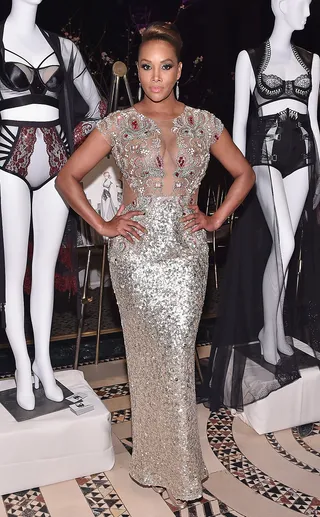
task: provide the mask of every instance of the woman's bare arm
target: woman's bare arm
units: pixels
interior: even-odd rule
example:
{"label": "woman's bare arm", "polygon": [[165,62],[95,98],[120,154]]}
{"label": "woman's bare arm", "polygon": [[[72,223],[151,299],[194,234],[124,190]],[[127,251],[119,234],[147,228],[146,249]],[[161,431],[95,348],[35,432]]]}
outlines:
{"label": "woman's bare arm", "polygon": [[75,153],[74,153],[60,172],[56,180],[56,187],[68,204],[91,226],[100,234],[106,236],[111,237],[122,235],[132,242],[134,242],[130,234],[139,239],[139,233],[135,230],[146,231],[138,222],[131,220],[131,216],[143,214],[139,211],[131,211],[121,217],[123,207],[121,208],[116,217],[107,223],[92,207],[85,196],[82,186],[80,182],[89,171],[96,165],[111,151],[111,146],[99,130],[95,129]]}
{"label": "woman's bare arm", "polygon": [[56,182],[56,187],[66,201],[83,219],[100,234],[105,222],[96,212],[91,206],[86,197],[80,182],[90,170],[91,170],[111,151],[111,147],[106,140],[98,130],[94,130],[85,141],[71,157],[58,175]]}
{"label": "woman's bare arm", "polygon": [[211,216],[207,216],[201,212],[197,205],[192,205],[189,207],[193,210],[193,214],[186,216],[182,219],[185,223],[185,229],[189,229],[193,232],[203,229],[210,231],[217,230],[223,223],[236,209],[243,201],[255,183],[255,173],[236,145],[235,145],[226,129],[221,132],[220,139],[211,146],[211,152],[229,172],[235,179],[224,201],[215,213]]}
{"label": "woman's bare arm", "polygon": [[212,217],[214,218],[215,222],[220,227],[223,223],[238,207],[244,200],[255,183],[255,174],[252,168],[241,152],[232,140],[227,130],[224,129],[218,141],[211,146],[211,152],[220,162],[233,177],[235,179],[224,201]]}

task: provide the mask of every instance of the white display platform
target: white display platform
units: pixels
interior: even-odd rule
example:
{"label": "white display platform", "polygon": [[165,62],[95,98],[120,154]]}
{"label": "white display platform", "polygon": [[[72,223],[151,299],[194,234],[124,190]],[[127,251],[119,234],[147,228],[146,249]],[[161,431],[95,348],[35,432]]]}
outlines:
{"label": "white display platform", "polygon": [[[291,384],[277,390],[271,393],[265,398],[249,405],[245,406],[244,411],[240,413],[234,412],[234,415],[240,418],[260,435],[278,431],[314,422],[320,421],[320,406],[319,402],[320,386],[320,368],[317,366],[300,370],[301,378]],[[312,350],[309,346],[295,339],[294,342],[295,347],[314,357]]]}
{"label": "white display platform", "polygon": [[[73,392],[86,392],[88,395],[85,400],[94,405],[94,410],[78,417],[68,409],[30,420],[18,423],[4,407],[0,404],[0,495],[56,483],[91,474],[110,470],[114,464],[114,454],[111,433],[111,415],[107,409],[84,379],[82,372],[70,370],[54,374],[56,379]],[[0,391],[16,387],[13,380],[0,381]]]}

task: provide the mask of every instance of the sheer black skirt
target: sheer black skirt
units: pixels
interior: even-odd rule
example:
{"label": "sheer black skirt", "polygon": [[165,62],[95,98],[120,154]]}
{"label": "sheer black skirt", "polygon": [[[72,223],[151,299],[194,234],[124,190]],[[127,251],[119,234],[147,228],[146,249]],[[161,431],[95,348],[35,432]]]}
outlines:
{"label": "sheer black skirt", "polygon": [[[299,369],[317,364],[320,356],[320,229],[317,219],[317,210],[313,210],[313,199],[316,183],[315,165],[316,159],[314,142],[308,117],[287,111],[271,117],[262,117],[251,122],[247,154],[252,165],[266,165],[276,167],[284,177],[302,167],[309,166],[309,190],[305,205],[295,237],[295,249],[289,265],[287,285],[284,291],[284,275],[280,257],[275,206],[275,229],[273,237],[278,251],[278,281],[285,294],[281,302],[286,337],[294,352],[291,356],[280,354],[280,361],[274,366],[266,362],[261,354],[258,334],[264,325],[262,291],[262,280],[272,245],[272,237],[261,209],[255,190],[251,192],[243,205],[239,219],[235,226],[231,240],[221,293],[221,299],[210,357],[208,383],[210,409],[216,410],[223,405],[240,411],[246,405],[266,397],[270,393],[300,378]],[[314,357],[296,349],[292,337],[301,340],[312,348]],[[270,184],[272,190],[272,177],[270,173]]]}

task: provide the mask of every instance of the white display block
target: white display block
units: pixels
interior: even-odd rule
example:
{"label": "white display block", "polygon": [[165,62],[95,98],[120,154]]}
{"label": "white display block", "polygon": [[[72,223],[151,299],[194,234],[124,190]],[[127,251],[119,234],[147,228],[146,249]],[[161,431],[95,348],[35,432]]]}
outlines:
{"label": "white display block", "polygon": [[[307,368],[300,371],[301,378],[294,382],[269,394],[266,398],[249,405],[245,406],[244,411],[240,413],[235,412],[234,415],[240,418],[260,435],[278,431],[314,422],[320,421],[320,406],[319,402],[320,384],[320,369],[316,365],[315,367]],[[310,355],[314,356],[311,348],[298,340],[294,339],[294,343],[295,347]]]}
{"label": "white display block", "polygon": [[[85,401],[94,405],[94,410],[78,417],[70,409],[66,409],[30,420],[18,423],[13,416],[0,404],[0,495],[56,483],[112,469],[115,460],[111,432],[111,415],[107,409],[85,380],[81,371],[69,370],[54,374],[56,379],[73,392],[83,392],[87,393]],[[13,380],[0,381],[0,391],[14,388],[15,384]]]}

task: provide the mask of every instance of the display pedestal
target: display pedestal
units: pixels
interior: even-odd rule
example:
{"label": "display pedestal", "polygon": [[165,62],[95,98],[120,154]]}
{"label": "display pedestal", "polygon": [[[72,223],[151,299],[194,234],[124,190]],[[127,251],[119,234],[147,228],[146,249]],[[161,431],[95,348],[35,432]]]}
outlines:
{"label": "display pedestal", "polygon": [[[19,422],[0,404],[0,495],[56,483],[99,472],[110,470],[114,464],[114,454],[111,433],[111,415],[107,409],[84,379],[82,372],[76,371],[63,371],[55,374],[56,379],[67,388],[73,392],[83,392],[88,393],[85,401],[94,405],[94,410],[78,417],[67,408],[50,414]],[[14,380],[0,381],[0,391],[8,390],[15,387]]]}
{"label": "display pedestal", "polygon": [[[318,366],[300,370],[301,378],[291,384],[271,393],[264,399],[256,402],[245,407],[242,413],[235,413],[235,416],[240,418],[260,435],[306,424],[320,421],[320,406],[319,402],[320,384],[320,370]],[[313,356],[312,349],[304,343],[294,339],[295,347],[307,354]]]}

